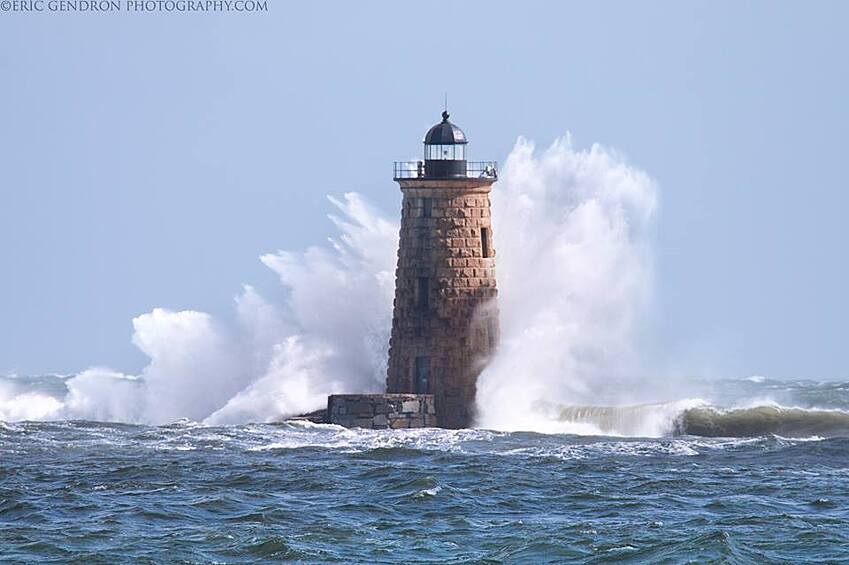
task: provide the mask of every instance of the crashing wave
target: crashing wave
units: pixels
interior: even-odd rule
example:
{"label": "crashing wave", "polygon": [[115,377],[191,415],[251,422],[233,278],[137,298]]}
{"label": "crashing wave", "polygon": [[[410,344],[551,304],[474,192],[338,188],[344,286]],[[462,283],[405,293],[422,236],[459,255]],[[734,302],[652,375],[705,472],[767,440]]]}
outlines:
{"label": "crashing wave", "polygon": [[[660,437],[674,434],[679,419],[688,409],[706,404],[701,399],[687,399],[673,402],[623,406],[559,406],[554,409],[554,414],[561,432],[585,435],[623,436],[632,437]],[[550,407],[545,410],[551,414],[553,409]]]}
{"label": "crashing wave", "polygon": [[741,408],[720,408],[696,399],[675,402],[625,406],[560,406],[556,408],[557,431],[580,434],[649,437],[684,435],[711,437],[754,437],[768,435],[796,438],[817,436],[828,437],[849,436],[849,412],[834,410],[812,409],[774,405],[763,405]]}
{"label": "crashing wave", "polygon": [[723,409],[709,406],[692,408],[684,412],[678,422],[677,432],[684,434],[711,437],[751,437],[771,434],[786,437],[798,438],[816,436],[828,437],[849,436],[849,413],[843,411],[811,409],[768,405],[747,408]]}

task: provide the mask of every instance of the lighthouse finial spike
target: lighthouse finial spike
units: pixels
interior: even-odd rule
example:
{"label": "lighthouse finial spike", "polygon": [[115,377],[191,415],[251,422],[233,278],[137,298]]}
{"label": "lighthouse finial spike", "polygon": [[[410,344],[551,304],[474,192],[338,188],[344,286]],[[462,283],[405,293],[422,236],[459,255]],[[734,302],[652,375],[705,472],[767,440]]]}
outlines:
{"label": "lighthouse finial spike", "polygon": [[442,114],[443,122],[444,122],[448,120],[449,114],[447,110],[447,90],[444,94],[444,110]]}

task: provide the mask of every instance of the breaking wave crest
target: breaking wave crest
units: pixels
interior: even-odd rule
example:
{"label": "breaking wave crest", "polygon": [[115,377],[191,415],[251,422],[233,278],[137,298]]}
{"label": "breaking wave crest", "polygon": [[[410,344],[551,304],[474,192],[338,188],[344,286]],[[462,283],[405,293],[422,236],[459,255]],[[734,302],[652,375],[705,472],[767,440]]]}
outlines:
{"label": "breaking wave crest", "polygon": [[[551,406],[539,405],[534,409],[537,413],[541,411],[551,416],[556,423],[549,427],[547,431],[585,435],[656,437],[672,435],[682,414],[692,407],[704,404],[702,400],[684,400],[674,402],[624,406]],[[541,428],[537,424],[534,429]]]}
{"label": "breaking wave crest", "polygon": [[771,434],[795,438],[816,436],[829,437],[849,436],[849,412],[834,410],[824,410],[767,405],[747,408],[722,409],[709,406],[694,408],[685,411],[679,420],[678,431],[685,434],[709,437],[751,437]]}
{"label": "breaking wave crest", "polygon": [[555,421],[548,427],[548,431],[579,434],[654,437],[685,435],[708,437],[754,437],[772,435],[793,438],[849,436],[849,411],[778,406],[773,404],[734,408],[722,408],[711,405],[701,400],[684,400],[675,402],[625,406],[561,406],[547,408]]}

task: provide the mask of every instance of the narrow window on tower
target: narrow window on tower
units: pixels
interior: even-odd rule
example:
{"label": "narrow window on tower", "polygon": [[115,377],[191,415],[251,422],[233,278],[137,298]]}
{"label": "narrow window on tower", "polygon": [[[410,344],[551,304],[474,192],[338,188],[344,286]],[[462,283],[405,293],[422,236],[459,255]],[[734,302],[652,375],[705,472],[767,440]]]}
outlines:
{"label": "narrow window on tower", "polygon": [[429,197],[426,197],[422,199],[423,201],[423,217],[431,217],[433,208],[433,199]]}
{"label": "narrow window on tower", "polygon": [[415,394],[430,394],[430,389],[429,383],[430,377],[430,367],[429,358],[421,356],[415,358],[414,367],[414,388]]}
{"label": "narrow window on tower", "polygon": [[489,239],[488,228],[482,227],[480,234],[481,240],[482,258],[490,258]]}
{"label": "narrow window on tower", "polygon": [[425,311],[429,309],[430,279],[427,277],[419,277],[418,280],[417,295],[416,300],[417,308],[422,311]]}

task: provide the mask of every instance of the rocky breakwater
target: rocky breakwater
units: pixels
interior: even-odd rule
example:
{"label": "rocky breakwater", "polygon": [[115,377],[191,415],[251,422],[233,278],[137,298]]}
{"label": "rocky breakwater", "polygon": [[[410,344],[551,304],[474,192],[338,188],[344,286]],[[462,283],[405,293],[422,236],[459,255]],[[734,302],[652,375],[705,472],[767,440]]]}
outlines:
{"label": "rocky breakwater", "polygon": [[342,394],[328,396],[327,422],[351,428],[355,427],[371,429],[386,429],[438,427],[434,395],[406,394]]}

